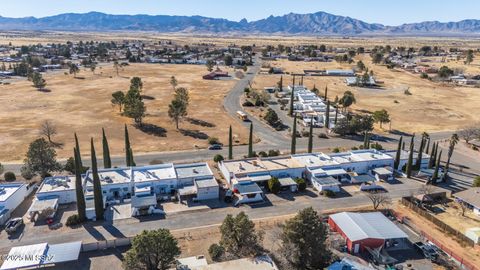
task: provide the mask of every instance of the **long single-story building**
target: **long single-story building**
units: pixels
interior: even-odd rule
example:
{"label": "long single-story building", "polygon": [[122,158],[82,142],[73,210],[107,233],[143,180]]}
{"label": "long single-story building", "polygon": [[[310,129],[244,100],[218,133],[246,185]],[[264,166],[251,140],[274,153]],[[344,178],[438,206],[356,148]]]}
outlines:
{"label": "long single-story building", "polygon": [[468,207],[472,209],[474,214],[480,216],[480,187],[472,187],[472,188],[456,193],[453,194],[457,201],[460,201],[468,205]]}
{"label": "long single-story building", "polygon": [[28,185],[20,183],[14,183],[10,184],[4,184],[0,185],[0,226],[6,223],[10,217],[11,213],[20,205],[29,194],[30,188]]}
{"label": "long single-story building", "polygon": [[374,249],[382,247],[388,250],[408,249],[408,236],[391,221],[380,212],[359,213],[345,212],[334,214],[329,216],[328,223],[332,231],[338,232],[346,241],[347,249],[352,253],[357,253],[365,251],[367,248]]}

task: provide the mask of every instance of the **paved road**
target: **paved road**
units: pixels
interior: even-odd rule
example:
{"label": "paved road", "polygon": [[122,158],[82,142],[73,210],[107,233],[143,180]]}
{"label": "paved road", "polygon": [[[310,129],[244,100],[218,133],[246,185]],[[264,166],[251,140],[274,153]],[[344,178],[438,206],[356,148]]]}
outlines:
{"label": "paved road", "polygon": [[[351,195],[346,195],[340,198],[331,199],[319,196],[300,195],[292,200],[283,199],[279,199],[274,195],[268,194],[270,201],[262,205],[252,206],[242,206],[238,208],[231,207],[208,210],[202,210],[190,212],[178,213],[167,216],[167,218],[140,222],[135,219],[127,219],[95,225],[89,223],[84,227],[76,229],[71,229],[66,232],[59,233],[53,230],[48,230],[45,226],[39,227],[27,227],[23,235],[18,239],[11,240],[7,239],[5,233],[0,234],[0,254],[7,251],[13,246],[26,245],[36,243],[47,242],[53,244],[80,240],[86,242],[126,237],[135,235],[145,229],[167,228],[171,230],[184,229],[192,229],[205,226],[220,224],[227,214],[236,214],[242,211],[246,212],[251,219],[259,219],[293,214],[304,208],[312,206],[318,211],[367,205],[371,204],[370,200],[366,197],[365,193],[357,192]],[[394,184],[387,186],[389,196],[393,199],[398,199],[403,196],[409,195],[417,192],[421,184],[413,180],[401,179],[402,183]]]}

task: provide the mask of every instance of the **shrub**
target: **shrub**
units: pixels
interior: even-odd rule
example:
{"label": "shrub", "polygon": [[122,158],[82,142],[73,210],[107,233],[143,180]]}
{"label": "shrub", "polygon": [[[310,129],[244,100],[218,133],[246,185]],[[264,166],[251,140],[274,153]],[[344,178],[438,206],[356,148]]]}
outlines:
{"label": "shrub", "polygon": [[71,227],[77,225],[78,225],[82,222],[81,221],[78,215],[76,214],[73,215],[68,217],[66,223],[67,226]]}
{"label": "shrub", "polygon": [[320,194],[326,197],[331,198],[335,197],[335,192],[334,192],[330,190],[323,190],[325,191],[321,191]]}
{"label": "shrub", "polygon": [[278,150],[269,150],[268,152],[268,156],[271,157],[278,156],[280,155],[280,151]]}
{"label": "shrub", "polygon": [[250,91],[250,89],[248,88],[244,88],[244,93],[249,93]]}
{"label": "shrub", "polygon": [[247,107],[253,107],[254,105],[252,102],[247,100],[248,101],[245,101],[242,105],[242,106]]}
{"label": "shrub", "polygon": [[334,153],[339,153],[340,151],[339,147],[335,147],[332,151]]}
{"label": "shrub", "polygon": [[260,100],[256,100],[254,105],[258,107],[262,107],[266,104],[264,102]]}
{"label": "shrub", "polygon": [[222,155],[218,154],[214,156],[213,160],[216,162],[220,162],[224,160],[224,157]]}
{"label": "shrub", "polygon": [[304,137],[309,137],[310,133],[310,132],[306,130],[302,130],[301,135]]}
{"label": "shrub", "polygon": [[209,247],[208,251],[210,256],[213,261],[218,261],[220,258],[224,253],[224,248],[221,246],[217,244],[213,244]]}
{"label": "shrub", "polygon": [[307,186],[306,181],[302,178],[296,178],[295,181],[296,182],[298,187],[298,191],[302,192],[306,190]]}
{"label": "shrub", "polygon": [[21,175],[24,179],[29,180],[31,180],[35,175],[30,169],[24,166],[22,166],[21,171]]}
{"label": "shrub", "polygon": [[261,157],[268,157],[268,155],[265,151],[261,151],[257,154]]}
{"label": "shrub", "polygon": [[15,181],[16,179],[16,177],[14,173],[12,172],[5,172],[4,177],[5,181],[10,182]]}
{"label": "shrub", "polygon": [[384,149],[382,145],[377,142],[376,142],[372,144],[371,143],[370,148],[372,148],[380,151]]}
{"label": "shrub", "polygon": [[[350,149],[353,150],[357,150],[360,149],[356,146],[354,146]],[[363,146],[362,145],[362,147],[363,147]]]}
{"label": "shrub", "polygon": [[407,95],[412,95],[412,93],[408,90],[410,89],[408,89],[404,91],[404,94]]}
{"label": "shrub", "polygon": [[280,192],[281,186],[280,182],[279,182],[278,178],[274,177],[272,177],[268,182],[268,187],[271,193],[276,194],[279,192]]}
{"label": "shrub", "polygon": [[219,139],[215,137],[209,137],[208,139],[208,143],[211,145],[215,144],[219,144]]}
{"label": "shrub", "polygon": [[429,78],[428,74],[424,73],[421,73],[420,78],[424,79],[428,79]]}
{"label": "shrub", "polygon": [[479,176],[475,177],[475,178],[473,182],[473,187],[480,187],[480,176]]}

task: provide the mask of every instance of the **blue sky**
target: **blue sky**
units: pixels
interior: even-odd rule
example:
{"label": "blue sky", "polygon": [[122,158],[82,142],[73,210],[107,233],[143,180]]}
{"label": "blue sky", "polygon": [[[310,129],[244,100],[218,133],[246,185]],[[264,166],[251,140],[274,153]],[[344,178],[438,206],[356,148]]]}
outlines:
{"label": "blue sky", "polygon": [[348,16],[366,21],[370,23],[380,23],[389,25],[430,20],[449,21],[456,21],[464,19],[480,19],[480,0],[457,0],[453,1],[441,0],[347,0],[237,0],[91,0],[16,0],[12,1],[2,0],[0,6],[0,15],[6,17],[20,17],[31,16],[40,17],[69,12],[82,13],[92,11],[97,11],[114,14],[189,15],[200,15],[210,17],[225,18],[238,21],[243,18],[254,20],[274,15],[282,15],[290,12],[299,13],[312,13],[318,11],[323,11],[339,15]]}

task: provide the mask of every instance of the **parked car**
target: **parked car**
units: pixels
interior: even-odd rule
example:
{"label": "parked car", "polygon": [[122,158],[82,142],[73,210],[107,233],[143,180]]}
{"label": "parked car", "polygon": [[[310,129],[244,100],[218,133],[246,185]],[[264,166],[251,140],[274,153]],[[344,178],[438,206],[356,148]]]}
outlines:
{"label": "parked car", "polygon": [[212,145],[207,149],[212,150],[220,150],[222,149],[222,145],[218,144],[214,144]]}
{"label": "parked car", "polygon": [[24,223],[23,218],[12,218],[14,219],[10,219],[5,225],[5,230],[8,234],[12,234],[16,232]]}
{"label": "parked car", "polygon": [[425,244],[422,242],[415,242],[414,245],[415,249],[421,253],[425,256],[425,258],[429,259],[432,261],[436,261],[438,258],[438,253],[431,245]]}

